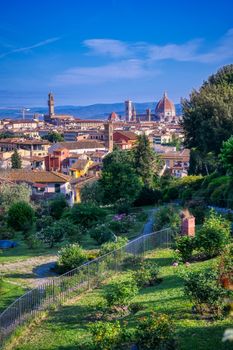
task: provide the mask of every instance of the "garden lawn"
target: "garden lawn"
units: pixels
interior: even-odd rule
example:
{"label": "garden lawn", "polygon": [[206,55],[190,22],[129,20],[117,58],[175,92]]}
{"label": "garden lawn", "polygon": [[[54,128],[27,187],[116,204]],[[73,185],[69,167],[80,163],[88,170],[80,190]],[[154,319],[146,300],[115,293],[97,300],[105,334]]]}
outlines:
{"label": "garden lawn", "polygon": [[[230,345],[221,342],[224,330],[232,325],[232,319],[229,317],[222,320],[211,321],[199,320],[197,315],[192,314],[192,305],[183,293],[183,283],[181,278],[178,273],[180,268],[172,267],[173,255],[172,251],[165,249],[152,252],[148,257],[152,261],[161,266],[160,275],[163,279],[159,285],[152,287],[142,289],[132,302],[141,304],[143,309],[134,315],[124,318],[128,323],[128,327],[134,328],[137,323],[137,319],[143,315],[147,315],[152,311],[169,314],[173,319],[177,328],[178,349],[183,350],[223,350],[230,349]],[[98,310],[103,299],[103,292],[107,285],[103,285],[101,288],[91,291],[71,302],[67,303],[57,311],[53,311],[46,319],[35,325],[29,327],[21,334],[20,338],[16,339],[5,347],[5,350],[13,349],[16,350],[29,350],[33,349],[42,350],[52,349],[67,350],[77,350],[81,344],[88,342],[90,335],[88,327],[90,322],[95,320],[94,316]],[[196,263],[187,268],[199,271],[211,267],[215,263],[214,260],[204,262]],[[112,278],[119,279],[119,275]]]}
{"label": "garden lawn", "polygon": [[21,296],[21,295],[25,293],[25,289],[21,286],[17,284],[13,283],[15,284],[9,282],[4,279],[3,280],[2,284],[0,281],[0,313],[17,298]]}

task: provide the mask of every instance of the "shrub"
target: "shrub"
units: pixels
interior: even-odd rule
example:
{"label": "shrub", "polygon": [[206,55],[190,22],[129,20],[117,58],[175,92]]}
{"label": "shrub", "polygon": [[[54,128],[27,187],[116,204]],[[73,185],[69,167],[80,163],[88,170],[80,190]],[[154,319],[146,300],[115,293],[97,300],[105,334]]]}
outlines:
{"label": "shrub", "polygon": [[224,304],[224,297],[226,296],[226,292],[221,286],[219,282],[219,277],[217,271],[205,271],[203,272],[192,272],[188,273],[185,277],[184,288],[184,292],[190,299],[194,304],[195,308],[199,313],[203,314],[207,312],[217,316],[221,315],[223,310]]}
{"label": "shrub", "polygon": [[72,240],[76,239],[76,241],[80,239],[80,233],[77,227],[70,222],[70,221],[66,219],[63,219],[56,221],[51,225],[46,227],[40,231],[38,235],[43,242],[49,245],[51,249],[54,245],[63,241],[70,238]]}
{"label": "shrub", "polygon": [[211,211],[210,215],[205,221],[201,229],[197,231],[196,238],[197,245],[201,251],[203,251],[207,257],[213,257],[221,253],[222,250],[227,243],[229,243],[230,237],[230,223],[221,216],[214,213],[214,211]]}
{"label": "shrub", "polygon": [[94,349],[103,350],[110,350],[119,349],[119,347],[121,343],[121,331],[122,333],[121,327],[119,321],[114,322],[116,323],[98,321],[98,322],[91,324],[90,329],[90,331],[92,335],[92,339],[94,347]]}
{"label": "shrub", "polygon": [[170,318],[164,314],[157,315],[153,313],[148,317],[141,319],[138,324],[136,334],[137,343],[139,350],[146,350],[157,349],[172,350],[176,348],[175,334],[174,325]]}
{"label": "shrub", "polygon": [[162,192],[158,189],[154,189],[146,187],[143,187],[140,192],[138,197],[134,203],[134,206],[153,205],[159,202],[162,198]]}
{"label": "shrub", "polygon": [[53,220],[52,216],[46,215],[45,215],[41,216],[41,217],[37,219],[36,223],[36,227],[37,231],[40,231],[45,228],[51,225],[52,225],[54,220]]}
{"label": "shrub", "polygon": [[207,211],[207,207],[204,202],[199,200],[193,200],[188,202],[188,208],[191,213],[195,218],[195,222],[197,225],[202,224],[203,224],[205,217],[205,215]]}
{"label": "shrub", "polygon": [[98,225],[94,227],[89,230],[90,234],[91,237],[96,240],[98,244],[102,244],[109,241],[113,241],[115,239],[113,231],[110,228],[108,224],[98,224]]}
{"label": "shrub", "polygon": [[141,288],[149,286],[153,286],[154,284],[158,282],[158,276],[159,270],[158,266],[148,261],[144,261],[141,265],[139,269],[133,273],[133,278],[136,282],[138,287]]}
{"label": "shrub", "polygon": [[65,216],[69,218],[73,221],[74,224],[81,225],[83,228],[88,229],[92,227],[97,223],[104,220],[107,214],[106,210],[95,205],[90,203],[88,204],[75,204],[69,211]]}
{"label": "shrub", "polygon": [[165,206],[167,207],[163,207],[156,211],[155,215],[155,219],[154,230],[160,230],[164,228],[170,227],[174,233],[178,233],[180,230],[181,224],[181,220],[178,210],[171,206]]}
{"label": "shrub", "polygon": [[106,290],[105,294],[105,298],[109,307],[115,307],[113,306],[123,307],[129,305],[130,301],[138,292],[138,288],[136,283],[131,277],[130,279],[116,282],[110,285],[108,289]]}
{"label": "shrub", "polygon": [[64,195],[58,195],[58,196],[49,202],[49,210],[50,214],[53,218],[57,220],[61,218],[62,214],[63,214],[65,209],[68,208],[68,204],[66,200]]}
{"label": "shrub", "polygon": [[128,215],[130,211],[131,203],[130,203],[126,200],[118,200],[115,204],[115,208],[117,213],[119,214],[123,214]]}
{"label": "shrub", "polygon": [[218,269],[220,277],[221,282],[225,288],[229,288],[231,286],[232,289],[233,281],[233,244],[229,244],[223,251],[221,255],[219,264]]}
{"label": "shrub", "polygon": [[124,259],[123,264],[124,268],[129,269],[135,269],[140,268],[140,267],[144,260],[144,257],[139,255],[134,255],[128,254]]}
{"label": "shrub", "polygon": [[191,237],[187,236],[178,236],[175,240],[175,249],[177,250],[178,256],[183,262],[185,262],[189,261],[192,256],[193,251],[195,248],[195,239]]}
{"label": "shrub", "polygon": [[42,243],[40,239],[39,240],[38,235],[32,233],[28,236],[26,241],[27,245],[30,249],[37,249],[41,247]]}
{"label": "shrub", "polygon": [[107,242],[101,245],[99,254],[100,256],[108,253],[120,248],[128,243],[128,239],[124,237],[118,237],[116,241],[114,242]]}
{"label": "shrub", "polygon": [[71,244],[61,248],[62,249],[58,251],[58,267],[60,271],[65,272],[73,269],[81,265],[88,260],[85,251],[78,245],[80,244]]}
{"label": "shrub", "polygon": [[27,202],[21,201],[11,205],[8,211],[7,221],[8,225],[17,231],[22,231],[26,233],[27,232],[31,229],[34,223],[35,219],[35,213],[33,208]]}
{"label": "shrub", "polygon": [[1,185],[0,196],[0,203],[4,210],[7,210],[13,203],[20,202],[25,202],[29,203],[30,201],[31,189],[27,184],[21,183],[23,184],[3,184]]}

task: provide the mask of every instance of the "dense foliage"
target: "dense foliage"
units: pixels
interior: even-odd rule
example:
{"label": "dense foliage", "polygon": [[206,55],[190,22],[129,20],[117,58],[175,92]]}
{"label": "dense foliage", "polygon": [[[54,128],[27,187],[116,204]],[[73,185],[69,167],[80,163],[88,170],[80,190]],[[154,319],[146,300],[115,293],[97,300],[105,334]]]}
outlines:
{"label": "dense foliage", "polygon": [[138,136],[136,145],[133,150],[133,156],[134,166],[137,174],[146,188],[153,188],[155,180],[161,167],[161,162],[158,157],[156,153],[152,149],[148,137],[144,134]]}
{"label": "dense foliage", "polygon": [[137,342],[139,350],[150,350],[152,349],[157,350],[162,349],[167,350],[171,350],[176,349],[175,330],[174,325],[170,317],[164,314],[154,314],[156,313],[150,315],[150,317],[144,317],[139,321],[136,334]]}
{"label": "dense foliage", "polygon": [[185,278],[184,285],[184,292],[190,299],[194,304],[195,308],[197,312],[202,314],[209,313],[215,316],[220,316],[223,311],[224,305],[226,305],[225,297],[227,296],[227,291],[220,285],[219,276],[217,271],[205,271],[200,273],[192,272],[188,273]]}
{"label": "dense foliage", "polygon": [[178,258],[185,262],[189,261],[191,259],[194,248],[195,250],[195,245],[196,241],[195,239],[189,236],[178,236],[175,240],[175,246],[174,246],[178,255]]}
{"label": "dense foliage", "polygon": [[64,135],[55,131],[51,131],[53,132],[49,132],[46,136],[45,134],[42,138],[45,140],[49,140],[48,141],[53,143],[60,142],[64,141]]}
{"label": "dense foliage", "polygon": [[12,169],[21,169],[22,165],[22,162],[21,157],[17,150],[18,149],[15,149],[11,157],[11,165]]}
{"label": "dense foliage", "polygon": [[138,288],[136,282],[131,278],[125,280],[116,282],[111,284],[107,290],[106,288],[105,296],[104,294],[108,306],[111,307],[117,306],[122,307],[129,305],[129,304],[131,300],[138,292]]}
{"label": "dense foliage", "polygon": [[213,257],[220,254],[223,249],[230,240],[230,223],[221,216],[214,213],[212,210],[210,214],[206,219],[201,229],[197,231],[196,235],[196,239],[197,247],[208,257]]}
{"label": "dense foliage", "polygon": [[7,224],[15,230],[18,231],[28,232],[32,228],[35,221],[35,212],[31,205],[26,202],[22,201],[14,203],[10,206],[7,216]]}
{"label": "dense foliage", "polygon": [[31,190],[29,186],[26,184],[2,184],[0,190],[0,201],[1,207],[5,210],[7,210],[12,204],[16,202],[23,201],[29,203],[30,201]]}
{"label": "dense foliage", "polygon": [[199,173],[208,174],[216,167],[217,161],[216,155],[218,155],[222,146],[222,142],[228,140],[233,133],[233,87],[232,83],[233,77],[233,65],[229,65],[224,67],[215,74],[210,77],[208,81],[204,83],[198,91],[194,90],[190,95],[189,99],[183,99],[182,104],[184,114],[182,123],[185,134],[185,146],[192,149],[191,170],[195,173]]}
{"label": "dense foliage", "polygon": [[104,202],[109,204],[116,203],[120,201],[125,202],[130,205],[137,197],[141,189],[142,184],[132,164],[131,156],[129,152],[122,151],[116,150],[104,158],[103,165],[102,175],[100,180],[100,184],[103,192],[103,198]]}
{"label": "dense foliage", "polygon": [[155,214],[155,219],[154,230],[157,231],[166,228],[172,228],[173,233],[177,233],[180,231],[181,223],[181,218],[179,212],[175,207],[171,206],[165,206],[158,209]]}
{"label": "dense foliage", "polygon": [[58,253],[58,267],[60,271],[65,272],[73,269],[81,265],[85,262],[87,261],[87,256],[85,252],[79,245],[80,244],[70,244],[61,248]]}

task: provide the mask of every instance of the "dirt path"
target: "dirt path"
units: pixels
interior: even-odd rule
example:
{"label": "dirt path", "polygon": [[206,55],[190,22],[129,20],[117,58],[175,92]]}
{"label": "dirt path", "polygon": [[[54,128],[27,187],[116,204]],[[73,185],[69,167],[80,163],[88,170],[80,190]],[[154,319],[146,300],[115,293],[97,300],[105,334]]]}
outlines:
{"label": "dirt path", "polygon": [[0,264],[0,273],[4,275],[4,278],[10,282],[19,284],[30,287],[35,287],[44,282],[48,277],[53,277],[56,275],[50,269],[54,266],[57,259],[57,255],[49,255],[47,256],[41,256],[27,259],[27,260],[9,263]]}

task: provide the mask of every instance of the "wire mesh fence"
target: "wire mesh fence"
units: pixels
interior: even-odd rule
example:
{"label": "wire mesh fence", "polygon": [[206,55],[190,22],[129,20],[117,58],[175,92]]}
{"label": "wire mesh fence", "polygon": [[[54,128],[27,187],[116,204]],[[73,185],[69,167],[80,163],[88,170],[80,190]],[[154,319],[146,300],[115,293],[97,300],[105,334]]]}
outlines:
{"label": "wire mesh fence", "polygon": [[131,241],[124,246],[107,254],[90,261],[58,277],[49,280],[36,288],[29,291],[14,302],[0,314],[0,343],[1,345],[18,326],[23,324],[27,321],[32,320],[44,311],[52,307],[60,304],[72,297],[96,287],[105,279],[116,273],[121,271],[127,262],[132,264],[133,258],[138,256],[142,256],[147,252],[154,249],[162,247],[170,247],[173,237],[171,229],[166,229],[141,236]]}

